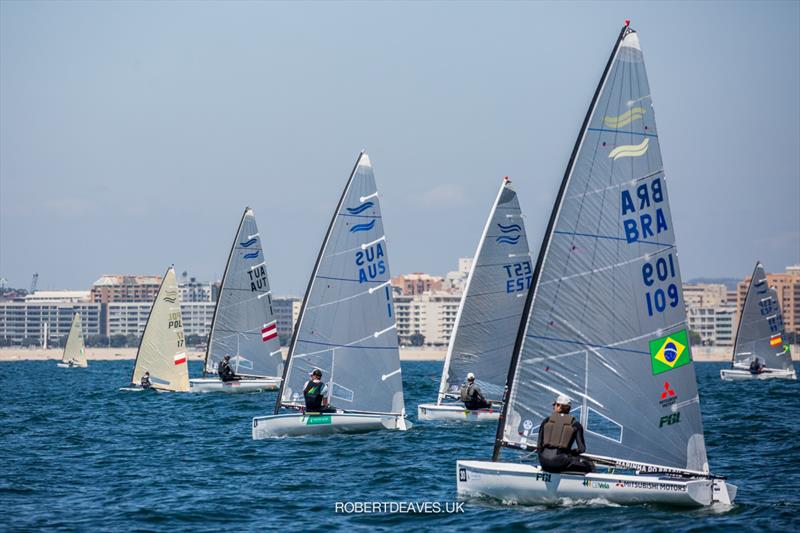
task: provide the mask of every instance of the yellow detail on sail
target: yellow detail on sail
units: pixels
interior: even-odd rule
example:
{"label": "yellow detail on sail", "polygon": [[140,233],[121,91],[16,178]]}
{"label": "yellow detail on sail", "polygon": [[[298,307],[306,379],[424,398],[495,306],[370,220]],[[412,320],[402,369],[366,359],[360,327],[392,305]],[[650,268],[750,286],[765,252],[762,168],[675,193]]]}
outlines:
{"label": "yellow detail on sail", "polygon": [[617,129],[625,126],[643,117],[645,113],[645,109],[637,106],[630,109],[624,113],[614,117],[605,116],[604,122],[607,127]]}
{"label": "yellow detail on sail", "polygon": [[616,147],[610,152],[608,157],[615,160],[624,157],[639,157],[646,153],[649,145],[649,139],[645,138],[640,145],[624,145]]}

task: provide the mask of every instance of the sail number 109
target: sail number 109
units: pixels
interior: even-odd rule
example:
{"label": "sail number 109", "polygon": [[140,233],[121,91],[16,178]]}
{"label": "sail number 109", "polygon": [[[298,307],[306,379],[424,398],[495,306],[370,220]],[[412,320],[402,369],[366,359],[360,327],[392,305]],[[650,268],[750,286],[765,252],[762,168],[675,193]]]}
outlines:
{"label": "sail number 109", "polygon": [[[675,283],[669,283],[664,287],[658,287],[652,290],[646,291],[645,298],[648,314],[649,316],[653,316],[654,312],[663,313],[669,307],[674,308],[680,303],[680,291]],[[671,253],[664,257],[660,257],[653,263],[646,261],[642,267],[642,274],[643,282],[646,287],[652,287],[658,282],[664,283],[676,277],[676,273],[673,255]]]}

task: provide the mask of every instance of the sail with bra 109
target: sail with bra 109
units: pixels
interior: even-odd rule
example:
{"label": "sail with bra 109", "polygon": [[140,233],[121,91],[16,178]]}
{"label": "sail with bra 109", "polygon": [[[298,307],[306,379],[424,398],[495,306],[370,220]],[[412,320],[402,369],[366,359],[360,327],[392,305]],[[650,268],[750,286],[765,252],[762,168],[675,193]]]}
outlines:
{"label": "sail with bra 109", "polygon": [[404,409],[402,382],[387,247],[378,194],[371,164],[366,153],[361,153],[338,204],[324,241],[307,290],[290,350],[284,379],[276,410],[282,405],[303,405],[303,387],[315,367],[322,370],[331,405],[346,410],[401,414]]}
{"label": "sail with bra 109", "polygon": [[470,271],[448,349],[440,388],[439,403],[446,394],[456,395],[469,372],[476,374],[476,381],[487,400],[502,400],[506,378],[516,335],[533,272],[524,222],[516,192],[507,177],[500,188],[485,226]]}
{"label": "sail with bra 109", "polygon": [[218,365],[226,355],[231,356],[230,362],[235,373],[240,376],[267,377],[282,375],[283,366],[276,320],[273,309],[272,297],[267,272],[267,266],[258,228],[252,209],[246,207],[230,252],[213,320],[204,370],[208,373],[216,373]]}
{"label": "sail with bra 109", "polygon": [[740,366],[749,364],[755,357],[759,358],[766,368],[788,370],[793,368],[789,344],[786,340],[782,313],[776,289],[769,286],[763,264],[757,263],[750,281],[738,327],[734,349],[733,363]]}
{"label": "sail with bra 109", "polygon": [[626,26],[620,34],[566,172],[537,264],[512,369],[509,398],[497,443],[527,450],[535,446],[539,425],[550,412],[556,395],[564,394],[572,398],[572,413],[585,427],[587,452],[596,456],[702,472],[708,471],[699,400],[683,297],[680,271],[658,134],[647,76],[637,33]]}

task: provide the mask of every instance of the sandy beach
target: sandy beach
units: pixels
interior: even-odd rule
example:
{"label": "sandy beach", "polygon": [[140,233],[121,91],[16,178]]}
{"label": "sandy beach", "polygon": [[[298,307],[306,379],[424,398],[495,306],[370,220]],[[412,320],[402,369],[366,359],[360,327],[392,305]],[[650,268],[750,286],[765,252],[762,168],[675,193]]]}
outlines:
{"label": "sandy beach", "polygon": [[[46,349],[0,348],[0,361],[45,360],[59,360],[62,355],[62,349]],[[136,358],[136,348],[87,348],[87,360],[131,360]],[[400,357],[401,361],[443,361],[446,354],[446,349],[426,348],[400,348]],[[731,354],[731,347],[696,347],[691,350],[694,360],[700,362],[722,362],[730,360]],[[187,356],[192,360],[202,360],[205,352],[194,352],[190,351]],[[800,360],[800,346],[792,345],[793,360]],[[284,355],[287,349],[283,347]]]}

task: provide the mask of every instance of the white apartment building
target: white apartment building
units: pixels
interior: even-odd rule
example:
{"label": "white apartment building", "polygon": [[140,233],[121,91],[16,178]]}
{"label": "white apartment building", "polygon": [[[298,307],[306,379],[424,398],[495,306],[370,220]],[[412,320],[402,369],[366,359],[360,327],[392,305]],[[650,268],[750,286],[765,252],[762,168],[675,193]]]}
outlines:
{"label": "white apartment building", "polygon": [[700,335],[702,346],[733,346],[737,326],[735,322],[736,314],[736,304],[724,304],[713,306],[691,306],[687,305],[687,317],[689,329]]}
{"label": "white apartment building", "polygon": [[296,297],[285,296],[287,297],[278,297],[272,298],[272,302],[274,315],[277,322],[277,327],[279,336],[283,336],[291,338],[295,325],[299,316],[302,300]]}
{"label": "white apartment building", "polygon": [[409,344],[409,336],[416,334],[422,334],[425,338],[424,342],[426,346],[447,346],[452,333],[460,301],[461,295],[441,291],[412,295],[394,295],[394,301],[398,335],[402,344]]}
{"label": "white apartment building", "polygon": [[[152,303],[142,302],[112,302],[107,305],[107,333],[109,337],[115,335],[141,335],[146,325]],[[181,302],[181,314],[183,319],[184,335],[192,335],[207,336],[210,332],[215,306],[215,302]]]}
{"label": "white apartment building", "polygon": [[683,294],[687,307],[702,306],[709,307],[721,305],[728,302],[728,288],[723,284],[683,284]]}
{"label": "white apartment building", "polygon": [[46,333],[49,345],[57,342],[61,337],[69,334],[75,312],[80,312],[82,326],[85,336],[96,335],[100,334],[100,326],[101,304],[86,302],[35,301],[8,301],[0,302],[0,337],[15,345],[42,345]]}
{"label": "white apartment building", "polygon": [[473,260],[472,258],[459,258],[458,263],[458,270],[454,271],[448,272],[445,277],[443,286],[444,290],[455,293],[463,293],[469,273],[471,269]]}

